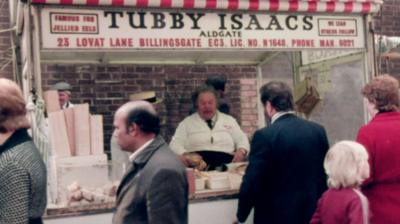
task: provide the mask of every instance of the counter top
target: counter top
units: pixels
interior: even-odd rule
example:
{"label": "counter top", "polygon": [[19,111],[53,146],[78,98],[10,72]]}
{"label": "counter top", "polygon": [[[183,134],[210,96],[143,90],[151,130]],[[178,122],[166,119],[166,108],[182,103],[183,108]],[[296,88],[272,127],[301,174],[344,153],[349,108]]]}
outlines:
{"label": "counter top", "polygon": [[[203,190],[198,190],[193,194],[189,195],[189,204],[198,203],[205,203],[218,200],[222,200],[233,199],[238,197],[239,190],[243,174],[238,172],[231,171],[226,173],[227,178],[228,176],[229,182],[229,187],[224,187],[227,185],[219,184],[215,184],[219,182],[214,182],[210,186],[199,188]],[[49,219],[61,217],[75,216],[95,214],[102,213],[112,212],[115,207],[115,202],[107,202],[103,203],[89,203],[84,205],[70,206],[68,207],[64,206],[52,205],[48,205],[46,212],[45,219]],[[209,180],[214,178],[213,177],[217,178],[213,180],[220,181],[219,176],[220,178],[221,173],[216,173],[211,171],[205,174],[203,174],[209,178]],[[240,163],[235,165],[238,167],[242,166]]]}
{"label": "counter top", "polygon": [[115,202],[108,202],[106,203],[90,204],[86,205],[76,206],[64,207],[53,205],[48,205],[45,212],[44,219],[48,219],[62,217],[74,216],[85,215],[110,212],[114,209],[115,205]]}
{"label": "counter top", "polygon": [[[86,215],[111,212],[112,212],[115,206],[115,202],[106,202],[108,203],[95,204],[91,204],[72,207],[64,207],[53,205],[49,205],[47,209],[45,214],[44,219],[50,219],[64,217]],[[222,189],[220,190],[203,190],[195,192],[195,194],[189,196],[189,203],[200,203],[209,201],[222,200],[228,199],[237,198],[239,190],[237,189]]]}
{"label": "counter top", "polygon": [[204,190],[198,191],[193,195],[189,196],[189,203],[194,203],[198,202],[209,201],[225,199],[237,198],[239,191],[238,189],[224,189],[222,190]]}

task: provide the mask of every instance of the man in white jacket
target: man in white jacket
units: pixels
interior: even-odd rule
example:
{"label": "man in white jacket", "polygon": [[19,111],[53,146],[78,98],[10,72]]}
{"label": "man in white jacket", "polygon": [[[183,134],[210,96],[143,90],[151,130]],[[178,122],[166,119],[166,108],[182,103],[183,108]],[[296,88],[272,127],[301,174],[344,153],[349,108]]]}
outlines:
{"label": "man in white jacket", "polygon": [[185,118],[178,126],[170,144],[171,149],[180,156],[185,165],[191,166],[192,162],[191,160],[193,153],[200,155],[205,162],[209,165],[208,169],[217,169],[222,165],[232,162],[239,162],[244,161],[249,149],[249,140],[236,121],[232,116],[222,113],[217,110],[218,98],[216,91],[211,86],[201,86],[196,92],[193,98],[196,105],[197,112]]}

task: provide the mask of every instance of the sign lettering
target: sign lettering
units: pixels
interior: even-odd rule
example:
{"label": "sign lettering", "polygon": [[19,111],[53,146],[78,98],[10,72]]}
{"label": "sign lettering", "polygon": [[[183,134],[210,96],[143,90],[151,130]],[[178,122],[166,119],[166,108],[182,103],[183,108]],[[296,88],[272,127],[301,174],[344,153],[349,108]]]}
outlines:
{"label": "sign lettering", "polygon": [[214,50],[235,49],[252,49],[257,50],[278,49],[361,49],[365,47],[362,16],[353,15],[345,16],[303,15],[257,13],[197,12],[191,12],[136,10],[100,10],[43,8],[41,12],[41,23],[43,43],[42,48],[47,49],[210,49]]}

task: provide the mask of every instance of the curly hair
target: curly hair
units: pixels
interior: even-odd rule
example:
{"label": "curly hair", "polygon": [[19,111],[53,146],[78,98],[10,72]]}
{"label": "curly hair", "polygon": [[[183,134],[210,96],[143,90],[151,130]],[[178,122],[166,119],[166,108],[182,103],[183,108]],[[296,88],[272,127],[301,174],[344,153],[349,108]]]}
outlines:
{"label": "curly hair", "polygon": [[23,128],[29,128],[30,124],[26,116],[27,111],[26,110],[26,106],[24,98],[21,90],[18,85],[14,82],[8,79],[4,78],[0,78],[0,133],[5,133],[9,131],[17,130]]}
{"label": "curly hair", "polygon": [[368,99],[369,102],[375,104],[376,109],[380,112],[384,112],[397,111],[399,108],[399,83],[397,79],[389,75],[385,74],[386,75],[381,75],[376,77],[372,81],[365,85],[362,91],[363,96]]}

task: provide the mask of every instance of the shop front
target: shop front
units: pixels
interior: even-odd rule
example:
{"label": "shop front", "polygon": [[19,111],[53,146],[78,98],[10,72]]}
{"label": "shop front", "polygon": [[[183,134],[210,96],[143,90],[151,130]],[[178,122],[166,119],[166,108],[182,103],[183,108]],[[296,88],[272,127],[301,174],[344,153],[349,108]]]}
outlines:
{"label": "shop front", "polygon": [[[228,94],[233,106],[233,114],[249,137],[260,127],[264,126],[264,117],[257,93],[260,86],[271,80],[281,80],[289,83],[295,90],[295,96],[300,115],[324,125],[328,132],[330,143],[344,139],[353,139],[359,127],[368,120],[360,93],[361,86],[375,75],[374,46],[370,25],[371,15],[379,10],[381,0],[290,1],[280,0],[74,0],[32,0],[27,2],[18,2],[15,8],[20,35],[23,82],[24,91],[28,99],[30,91],[33,87],[40,96],[57,80],[69,80],[73,86],[79,102],[89,102],[91,111],[102,114],[104,118],[105,151],[109,151],[108,144],[111,132],[112,115],[116,107],[127,101],[130,93],[145,90],[154,90],[165,102],[160,110],[163,121],[163,133],[168,141],[178,124],[188,113],[191,107],[190,96],[194,88],[202,83],[206,77],[221,73],[228,78]],[[193,196],[190,206],[190,223],[228,223],[233,220],[237,202],[235,198],[238,188],[229,190],[201,192]],[[89,223],[110,223],[111,217],[110,208],[105,208],[96,209],[106,213],[91,215],[97,210],[74,212],[83,216],[56,218],[49,217],[44,223],[61,223],[66,220]],[[315,100],[310,103],[307,90],[311,86],[316,91]]]}

